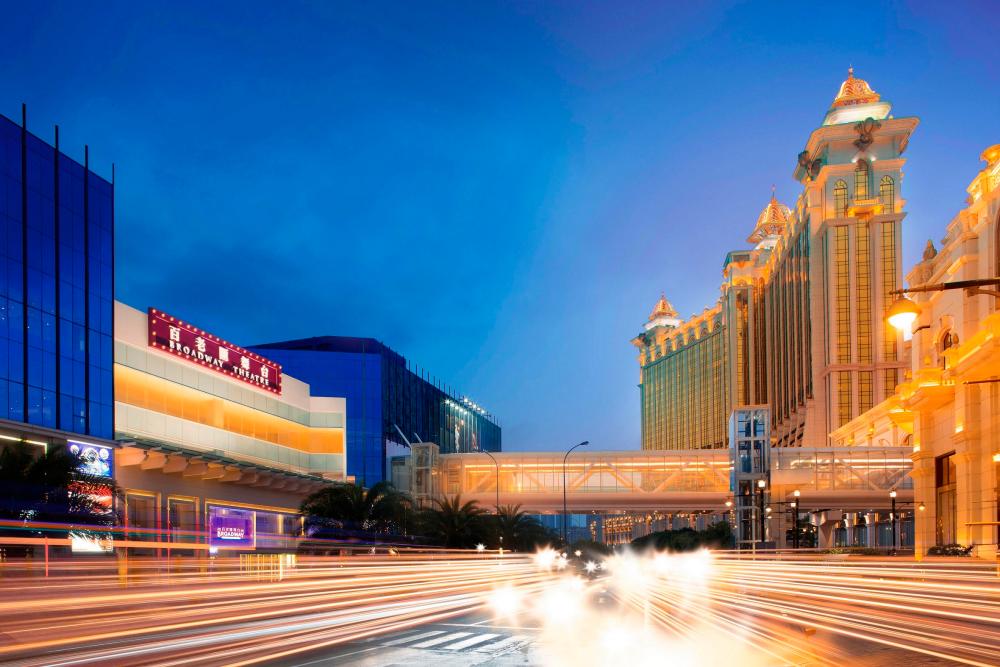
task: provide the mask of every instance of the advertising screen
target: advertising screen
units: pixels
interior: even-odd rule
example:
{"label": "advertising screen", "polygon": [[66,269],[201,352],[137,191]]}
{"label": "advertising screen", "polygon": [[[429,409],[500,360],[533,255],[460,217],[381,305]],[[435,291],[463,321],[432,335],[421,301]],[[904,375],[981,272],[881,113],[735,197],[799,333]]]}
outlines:
{"label": "advertising screen", "polygon": [[112,448],[106,446],[69,440],[68,445],[68,452],[77,459],[78,463],[77,469],[82,473],[97,477],[113,478],[113,470],[114,453]]}
{"label": "advertising screen", "polygon": [[251,510],[233,508],[210,505],[208,509],[209,543],[210,547],[222,547],[253,548],[255,544],[255,513]]}

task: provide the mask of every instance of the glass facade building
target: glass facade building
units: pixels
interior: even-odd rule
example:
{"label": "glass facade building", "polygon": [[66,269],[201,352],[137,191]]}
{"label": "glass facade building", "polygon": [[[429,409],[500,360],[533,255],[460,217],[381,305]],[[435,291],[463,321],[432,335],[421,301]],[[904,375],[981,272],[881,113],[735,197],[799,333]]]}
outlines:
{"label": "glass facade building", "polygon": [[345,397],[347,401],[347,473],[367,486],[387,478],[386,464],[387,446],[402,444],[404,439],[437,443],[442,453],[485,451],[501,451],[501,429],[494,417],[463,397],[459,397],[412,369],[405,358],[375,339],[326,336],[292,341],[258,345],[248,348],[281,364],[286,372],[308,383],[315,393]]}
{"label": "glass facade building", "polygon": [[89,169],[86,156],[82,165],[59,151],[58,128],[53,145],[28,132],[23,118],[20,125],[0,115],[0,331],[0,418],[80,434],[112,439],[113,435],[113,261],[114,185]]}
{"label": "glass facade building", "polygon": [[676,450],[726,447],[726,422],[730,409],[728,387],[728,351],[720,311],[716,311],[692,328],[688,335],[678,337],[662,348],[662,354],[658,354],[641,369],[640,393],[642,416],[642,448],[649,450]]}

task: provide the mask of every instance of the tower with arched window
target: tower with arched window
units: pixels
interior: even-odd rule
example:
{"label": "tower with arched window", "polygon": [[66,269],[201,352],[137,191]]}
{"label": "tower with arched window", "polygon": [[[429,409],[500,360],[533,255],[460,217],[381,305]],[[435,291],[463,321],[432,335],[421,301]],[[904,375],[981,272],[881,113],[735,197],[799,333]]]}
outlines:
{"label": "tower with arched window", "polygon": [[896,331],[886,325],[884,315],[893,298],[891,293],[902,285],[901,238],[906,203],[898,189],[905,161],[904,152],[919,119],[912,117],[892,118],[890,105],[865,81],[855,77],[851,68],[821,126],[811,133],[794,175],[803,187],[797,207],[799,223],[807,231],[810,249],[808,275],[809,288],[810,370],[812,408],[790,410],[787,419],[780,410],[775,415],[774,435],[778,444],[827,442],[828,434],[891,395],[909,361]]}
{"label": "tower with arched window", "polygon": [[918,119],[890,117],[891,105],[850,69],[821,125],[810,134],[793,175],[803,189],[792,207],[780,203],[774,193],[759,215],[748,241],[752,248],[729,252],[723,266],[722,298],[708,311],[687,321],[655,317],[632,342],[640,351],[644,449],[725,447],[725,423],[732,411],[755,406],[769,408],[774,445],[820,447],[830,444],[830,432],[877,404],[893,392],[908,361],[897,334],[885,325],[884,314],[902,280],[900,244],[905,202],[899,189],[906,145]]}

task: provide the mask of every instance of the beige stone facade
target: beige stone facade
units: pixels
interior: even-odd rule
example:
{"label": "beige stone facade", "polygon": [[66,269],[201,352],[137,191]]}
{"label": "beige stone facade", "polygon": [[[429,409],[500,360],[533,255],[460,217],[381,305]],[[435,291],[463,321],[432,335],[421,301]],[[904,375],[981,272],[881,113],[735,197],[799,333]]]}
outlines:
{"label": "beige stone facade", "polygon": [[977,556],[996,557],[1000,469],[1000,302],[995,285],[972,289],[953,288],[956,282],[1000,278],[1000,145],[986,149],[981,158],[987,163],[968,188],[967,204],[949,224],[939,252],[930,241],[922,259],[908,275],[910,297],[920,308],[910,341],[912,366],[893,396],[833,434],[836,439],[849,440],[875,433],[889,442],[912,446],[916,530],[915,550],[919,558],[932,546],[953,543],[972,545]]}

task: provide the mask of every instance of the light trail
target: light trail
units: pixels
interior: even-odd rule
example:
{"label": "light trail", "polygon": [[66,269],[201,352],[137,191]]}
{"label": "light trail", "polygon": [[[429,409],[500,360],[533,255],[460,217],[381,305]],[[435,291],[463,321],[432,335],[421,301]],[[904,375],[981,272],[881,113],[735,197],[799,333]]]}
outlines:
{"label": "light trail", "polygon": [[666,654],[676,666],[739,664],[745,667],[858,664],[858,657],[877,646],[977,666],[1000,665],[1000,581],[992,564],[968,560],[912,562],[897,558],[853,558],[838,562],[819,555],[746,556],[728,552],[681,554],[620,554],[597,564],[546,550],[534,556],[475,552],[403,551],[397,554],[289,559],[130,559],[124,572],[99,561],[54,562],[48,579],[29,575],[38,568],[5,564],[0,572],[0,663],[25,666],[132,665],[255,665],[322,651],[339,644],[398,632],[473,612],[492,617],[500,625],[538,627],[533,660],[548,665],[660,664]]}
{"label": "light trail", "polygon": [[[630,609],[649,617],[668,635],[676,640],[705,632],[708,628],[721,631],[760,655],[791,662],[845,664],[849,648],[857,653],[874,644],[971,665],[992,666],[1000,664],[1000,581],[992,564],[977,562],[914,563],[891,558],[831,562],[820,556],[783,559],[706,553],[665,557],[666,567],[658,571],[650,559],[630,558],[642,568],[644,586],[637,588],[610,578],[615,593]],[[612,572],[624,569],[620,563]]]}
{"label": "light trail", "polygon": [[248,572],[237,559],[215,559],[213,572],[202,572],[197,561],[177,568],[167,577],[165,560],[139,561],[127,578],[107,573],[61,575],[55,568],[52,577],[40,581],[8,575],[0,580],[0,622],[6,641],[0,648],[0,663],[22,665],[169,665],[180,664],[247,665],[440,620],[484,607],[498,580],[530,592],[551,576],[537,569],[529,556],[438,552],[405,552],[395,556],[362,556],[300,559],[295,567]]}

